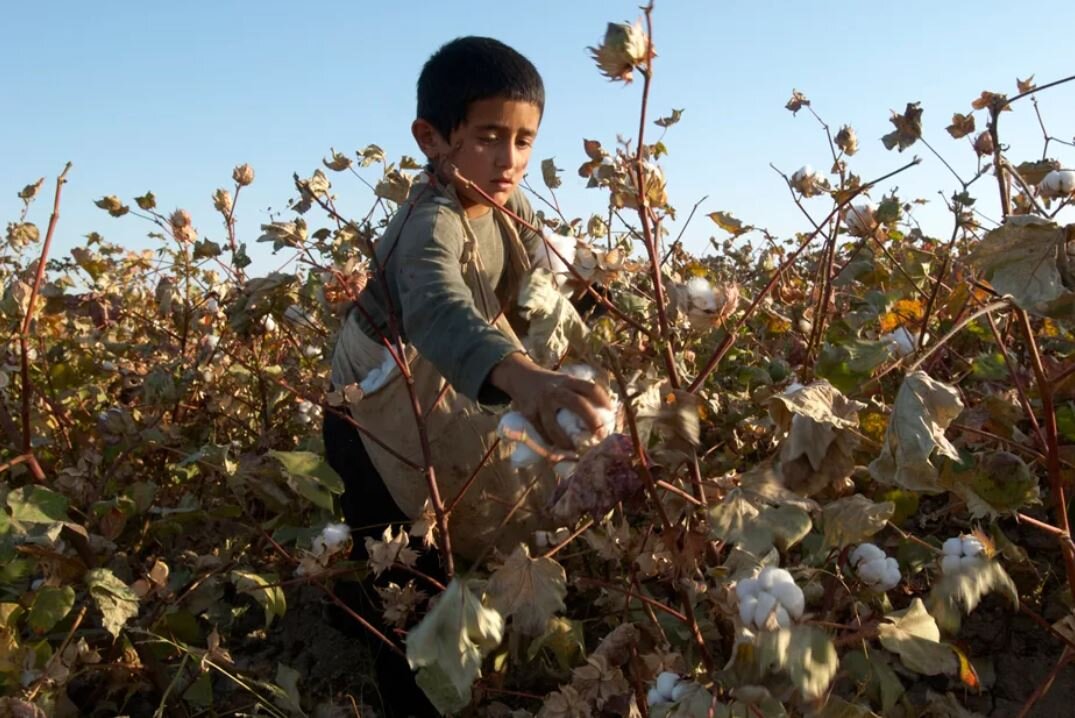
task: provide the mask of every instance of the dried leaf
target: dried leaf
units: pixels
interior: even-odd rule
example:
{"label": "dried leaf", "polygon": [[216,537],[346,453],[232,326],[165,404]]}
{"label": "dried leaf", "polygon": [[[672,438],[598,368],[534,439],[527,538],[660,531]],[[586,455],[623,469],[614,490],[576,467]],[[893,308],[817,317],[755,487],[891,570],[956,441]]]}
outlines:
{"label": "dried leaf", "polygon": [[722,229],[737,237],[755,228],[750,225],[745,225],[729,213],[718,211],[706,215]]}
{"label": "dried leaf", "polygon": [[521,544],[500,568],[493,572],[486,587],[485,597],[489,606],[497,610],[505,618],[512,618],[513,626],[526,635],[538,635],[544,632],[549,619],[556,613],[565,609],[564,599],[566,595],[566,574],[562,566],[551,558],[531,558],[529,550],[525,544]]}
{"label": "dried leaf", "polygon": [[931,378],[921,370],[910,373],[905,377],[895,400],[880,456],[870,464],[869,471],[875,479],[911,490],[938,493],[945,489],[938,483],[938,471],[930,459],[934,451],[955,460],[960,459],[957,450],[944,435],[945,428],[963,411],[963,404],[955,388]]}
{"label": "dried leaf", "polygon": [[960,113],[954,113],[951,124],[946,129],[949,134],[955,139],[959,139],[968,135],[975,131],[975,118],[973,114],[964,115]]}
{"label": "dried leaf", "polygon": [[926,609],[920,598],[915,598],[907,609],[886,615],[887,622],[879,626],[880,641],[884,648],[897,654],[905,667],[922,675],[955,675],[958,671],[959,667],[956,655],[950,647],[940,642],[940,631],[935,620]]}
{"label": "dried leaf", "polygon": [[832,502],[824,507],[822,517],[825,538],[828,545],[840,548],[862,542],[882,529],[895,511],[895,504],[890,501],[876,503],[858,493]]}
{"label": "dried leaf", "polygon": [[1011,296],[1018,306],[1029,311],[1044,312],[1048,304],[1069,293],[1064,286],[1058,264],[1058,260],[1065,247],[1068,232],[1053,222],[1033,216],[1014,216],[1008,218],[1002,226],[989,232],[967,257],[968,261],[984,273],[998,293]]}
{"label": "dried leaf", "polygon": [[684,111],[683,109],[673,109],[671,115],[666,117],[662,117],[654,121],[656,125],[666,128],[679,122]]}
{"label": "dried leaf", "polygon": [[791,97],[786,104],[785,108],[795,114],[805,106],[809,106],[810,102],[803,93],[797,90],[793,89]]}
{"label": "dried leaf", "polygon": [[440,708],[451,696],[469,702],[470,690],[475,679],[481,675],[480,667],[483,656],[496,647],[501,641],[504,625],[503,617],[494,609],[485,607],[468,582],[454,578],[419,624],[409,631],[406,642],[407,659],[412,669],[418,670],[418,682],[428,697]]}
{"label": "dried leaf", "polygon": [[965,568],[957,572],[944,573],[939,581],[934,584],[928,599],[930,612],[944,630],[953,633],[958,632],[963,616],[972,612],[984,596],[993,592],[997,592],[1008,598],[1013,607],[1018,607],[1018,592],[1016,586],[1001,564],[995,560],[985,560],[976,566]]}
{"label": "dried leaf", "polygon": [[118,638],[127,621],[139,614],[139,600],[132,590],[110,570],[105,568],[88,570],[84,578],[90,594],[102,615],[102,622],[105,628],[114,638]]}
{"label": "dried leaf", "polygon": [[921,116],[923,112],[919,102],[907,103],[905,111],[902,115],[893,112],[890,120],[896,129],[892,132],[882,137],[883,145],[890,150],[897,146],[900,152],[914,144],[922,136],[922,125]]}
{"label": "dried leaf", "polygon": [[553,158],[543,159],[541,163],[542,176],[545,184],[549,189],[557,189],[563,184],[557,173],[563,170],[555,166]]}

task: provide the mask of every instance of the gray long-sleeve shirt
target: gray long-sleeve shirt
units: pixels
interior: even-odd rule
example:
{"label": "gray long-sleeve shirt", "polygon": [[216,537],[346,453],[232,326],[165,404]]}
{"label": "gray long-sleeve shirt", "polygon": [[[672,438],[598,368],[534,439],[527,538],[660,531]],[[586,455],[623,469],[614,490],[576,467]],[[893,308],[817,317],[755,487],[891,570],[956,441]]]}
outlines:
{"label": "gray long-sleeve shirt", "polygon": [[[492,316],[484,316],[477,305],[474,292],[464,279],[461,263],[466,237],[460,218],[448,198],[434,188],[420,184],[413,187],[409,198],[399,209],[374,249],[378,262],[383,266],[388,293],[374,272],[370,282],[346,318],[333,355],[333,383],[338,386],[362,380],[348,357],[345,332],[361,331],[375,340],[391,335],[388,306],[392,306],[401,336],[440,372],[456,391],[470,398],[491,403],[505,400],[503,396],[485,386],[489,373],[504,358],[519,347],[489,323]],[[504,282],[506,241],[494,210],[470,221],[488,284],[496,289],[492,314],[513,301]],[[518,188],[506,205],[533,226],[538,223],[532,208]],[[519,226],[519,236],[531,255],[542,241],[538,234]]]}

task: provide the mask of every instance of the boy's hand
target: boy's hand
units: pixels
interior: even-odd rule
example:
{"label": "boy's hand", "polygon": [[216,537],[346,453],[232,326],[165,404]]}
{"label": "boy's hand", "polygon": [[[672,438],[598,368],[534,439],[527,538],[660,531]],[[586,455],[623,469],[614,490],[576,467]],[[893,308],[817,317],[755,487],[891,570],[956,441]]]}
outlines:
{"label": "boy's hand", "polygon": [[503,359],[491,372],[490,381],[511,397],[518,411],[524,415],[545,438],[562,449],[574,450],[574,444],[556,420],[556,413],[561,408],[569,410],[579,416],[593,433],[601,429],[602,423],[596,412],[597,408],[612,408],[609,396],[603,388],[593,383],[554,372],[540,367],[519,351]]}

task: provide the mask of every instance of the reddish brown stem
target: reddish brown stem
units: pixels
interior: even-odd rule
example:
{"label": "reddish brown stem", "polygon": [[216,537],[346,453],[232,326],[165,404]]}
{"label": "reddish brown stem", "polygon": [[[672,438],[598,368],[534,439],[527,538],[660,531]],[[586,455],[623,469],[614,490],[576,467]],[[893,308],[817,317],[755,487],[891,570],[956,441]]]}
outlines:
{"label": "reddish brown stem", "polygon": [[1024,718],[1029,715],[1035,705],[1051,688],[1060,671],[1071,661],[1072,653],[1070,648],[1065,647],[1053,668],[1043,681],[1036,687],[1033,693],[1029,697],[1018,715],[1018,718]]}
{"label": "reddish brown stem", "polygon": [[1046,377],[1037,343],[1026,312],[1016,307],[1015,312],[1025,336],[1037,381],[1044,419],[1047,460],[1047,471],[1052,495],[1056,505],[1057,526],[1064,534],[1064,538],[1060,540],[1069,586],[1075,596],[1075,557],[1068,518],[1068,509],[1061,471],[1058,431],[1051,387]]}
{"label": "reddish brown stem", "polygon": [[27,343],[37,298],[44,275],[48,256],[55,230],[58,223],[62,188],[66,181],[66,176],[72,165],[68,162],[59,176],[57,177],[53,208],[41,253],[37,264],[36,271],[20,333],[22,413],[22,451],[27,454],[31,454],[31,445],[30,412],[33,388],[29,375],[29,364]]}

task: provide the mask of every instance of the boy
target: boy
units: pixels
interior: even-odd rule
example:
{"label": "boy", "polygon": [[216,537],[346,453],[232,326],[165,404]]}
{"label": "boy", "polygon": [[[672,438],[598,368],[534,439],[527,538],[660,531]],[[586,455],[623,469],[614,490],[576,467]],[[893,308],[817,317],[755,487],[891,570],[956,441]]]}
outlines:
{"label": "boy", "polygon": [[[546,481],[529,487],[509,465],[507,446],[493,447],[497,417],[482,406],[512,403],[553,444],[573,448],[554,417],[560,408],[572,410],[595,430],[599,425],[596,408],[609,406],[608,395],[596,385],[542,368],[527,357],[502,310],[509,311],[532,258],[548,257],[541,235],[518,225],[488,201],[476,188],[533,225],[538,221],[518,186],[526,171],[544,108],[544,85],[535,67],[515,50],[491,38],[463,37],[444,45],[425,63],[418,81],[418,106],[411,132],[430,164],[377,243],[371,280],[344,321],[331,363],[334,388],[360,384],[365,396],[350,406],[353,417],[389,447],[361,438],[348,421],[326,410],[323,429],[327,459],[347,485],[342,500],[345,518],[354,531],[357,558],[364,556],[364,537],[380,538],[384,526],[419,518],[429,494],[422,470],[423,454],[408,389],[383,346],[399,332],[408,348],[415,388],[422,410],[442,502],[450,505],[488,451],[489,458],[472,485],[452,509],[449,531],[454,553],[473,559],[492,541],[509,548],[531,532],[539,508],[553,487]],[[508,522],[511,506],[522,505]]]}

